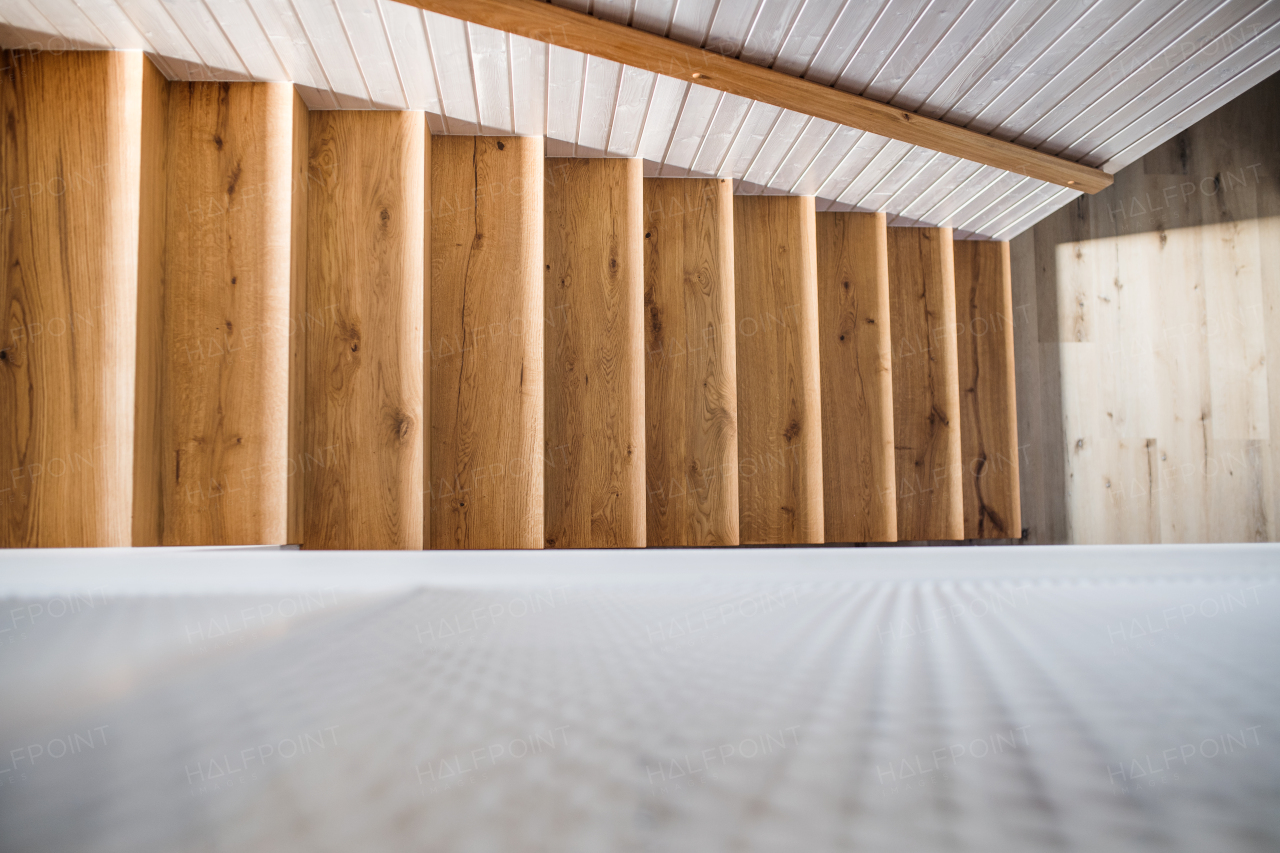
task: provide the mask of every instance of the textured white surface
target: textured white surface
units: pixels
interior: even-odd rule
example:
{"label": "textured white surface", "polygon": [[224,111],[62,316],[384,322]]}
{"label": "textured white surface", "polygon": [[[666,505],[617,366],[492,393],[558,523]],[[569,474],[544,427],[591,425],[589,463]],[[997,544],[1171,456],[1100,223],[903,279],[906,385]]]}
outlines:
{"label": "textured white surface", "polygon": [[[148,50],[172,79],[294,80],[312,108],[425,109],[435,133],[545,134],[554,156],[643,156],[651,174],[733,176],[740,191],[817,194],[821,209],[885,210],[893,224],[951,225],[960,236],[1011,237],[1077,196],[1076,192],[832,125],[797,114],[421,11],[384,0],[0,0],[0,44],[51,49],[107,47]],[[715,50],[1115,172],[1280,69],[1280,0],[683,0],[556,0],[557,4]]]}
{"label": "textured white surface", "polygon": [[1280,548],[1229,547],[804,549],[602,554],[353,555],[258,551],[11,552],[0,570],[5,599],[0,610],[0,835],[10,851],[688,850],[1269,851],[1279,847]]}

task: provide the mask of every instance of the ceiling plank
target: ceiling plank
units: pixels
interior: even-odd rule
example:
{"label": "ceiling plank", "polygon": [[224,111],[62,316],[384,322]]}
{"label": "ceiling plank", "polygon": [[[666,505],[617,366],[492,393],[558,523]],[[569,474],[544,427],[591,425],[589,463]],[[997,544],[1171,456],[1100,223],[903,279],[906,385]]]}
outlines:
{"label": "ceiling plank", "polygon": [[1029,177],[1090,193],[1097,192],[1112,184],[1112,176],[1097,169],[898,108],[700,48],[536,0],[396,0],[415,7],[711,88],[759,101]]}

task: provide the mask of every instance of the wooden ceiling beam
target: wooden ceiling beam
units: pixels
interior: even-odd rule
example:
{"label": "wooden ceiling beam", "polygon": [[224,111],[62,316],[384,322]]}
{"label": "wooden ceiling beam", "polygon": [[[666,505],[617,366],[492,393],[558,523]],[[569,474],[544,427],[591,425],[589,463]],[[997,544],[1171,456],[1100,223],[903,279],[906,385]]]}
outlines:
{"label": "wooden ceiling beam", "polygon": [[537,0],[397,0],[411,6],[587,54],[808,115],[1025,176],[1094,194],[1110,185],[1113,179],[1107,172],[1003,140],[707,50]]}

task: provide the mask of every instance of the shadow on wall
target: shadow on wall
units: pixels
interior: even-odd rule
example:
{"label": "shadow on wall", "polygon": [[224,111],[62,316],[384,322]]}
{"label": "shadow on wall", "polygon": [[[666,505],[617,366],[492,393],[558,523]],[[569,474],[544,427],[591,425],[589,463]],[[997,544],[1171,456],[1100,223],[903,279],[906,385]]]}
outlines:
{"label": "shadow on wall", "polygon": [[1012,241],[1014,303],[1031,305],[1031,321],[1015,328],[1020,444],[1031,444],[1021,480],[1025,541],[1039,543],[1240,542],[1276,540],[1280,494],[1280,447],[1272,450],[1269,431],[1280,426],[1280,157],[1274,142],[1280,130],[1280,76],[1274,76],[1118,173],[1113,187],[1095,196],[1082,196]]}

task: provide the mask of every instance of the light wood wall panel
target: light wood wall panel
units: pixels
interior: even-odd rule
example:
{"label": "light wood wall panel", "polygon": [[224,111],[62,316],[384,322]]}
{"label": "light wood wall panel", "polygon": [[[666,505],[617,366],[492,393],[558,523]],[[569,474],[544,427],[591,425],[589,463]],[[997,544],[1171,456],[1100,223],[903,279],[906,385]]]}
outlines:
{"label": "light wood wall panel", "polygon": [[1015,368],[1009,243],[992,241],[958,241],[954,245],[957,327],[957,346],[960,395],[964,526],[966,539],[1020,539],[1019,461],[1015,388]]}
{"label": "light wood wall panel", "polygon": [[431,244],[430,334],[427,350],[431,411],[429,487],[426,496],[431,548],[542,548],[544,539],[543,228],[543,151],[541,137],[450,137],[433,139],[430,176]]}
{"label": "light wood wall panel", "polygon": [[898,538],[909,541],[962,539],[964,534],[953,240],[950,228],[890,228],[888,242],[891,335],[893,351],[893,385]]}
{"label": "light wood wall panel", "polygon": [[547,547],[642,547],[646,546],[644,392],[642,165],[638,159],[550,159],[546,161],[545,236],[546,368],[546,501],[545,540]]}
{"label": "light wood wall panel", "polygon": [[883,213],[821,213],[816,216],[819,341],[822,416],[823,502],[826,542],[896,541],[897,537],[888,257],[886,218]]}
{"label": "light wood wall panel", "polygon": [[144,97],[145,59],[140,53],[86,52],[19,54],[4,52],[0,97],[6,131],[0,138],[0,167],[5,197],[0,203],[0,300],[4,313],[0,344],[0,547],[126,546],[132,541],[134,423],[141,159],[144,110],[156,105]]}
{"label": "light wood wall panel", "polygon": [[382,111],[317,111],[310,114],[310,182],[308,192],[307,311],[322,320],[308,329],[304,421],[304,476],[303,545],[307,548],[356,549],[420,549],[423,544],[423,384],[425,120],[421,113]]}
{"label": "light wood wall panel", "polygon": [[800,544],[824,542],[818,307],[814,200],[810,197],[738,196],[734,198],[734,253],[739,442],[740,538],[743,544]]}
{"label": "light wood wall panel", "polygon": [[649,546],[737,545],[739,541],[736,348],[735,343],[732,182],[726,179],[658,179],[644,181],[645,325],[645,382],[647,497],[647,537]]}
{"label": "light wood wall panel", "polygon": [[1035,333],[1039,365],[1023,367],[1022,342],[1029,337],[1018,326],[1018,419],[1040,432],[1022,436],[1034,476],[1022,478],[1029,541],[1083,543],[1274,541],[1280,476],[1269,432],[1280,419],[1280,371],[1272,367],[1280,350],[1279,298],[1280,158],[1273,141],[1280,127],[1280,80],[1270,79],[1118,173],[1115,186],[1093,198],[1078,200],[1032,228],[1014,243],[1014,311]]}
{"label": "light wood wall panel", "polygon": [[158,442],[147,451],[160,454],[162,508],[160,545],[235,545],[280,544],[287,542],[290,360],[290,293],[294,94],[288,83],[178,83],[170,85],[167,121],[167,189],[163,267],[163,305]]}

